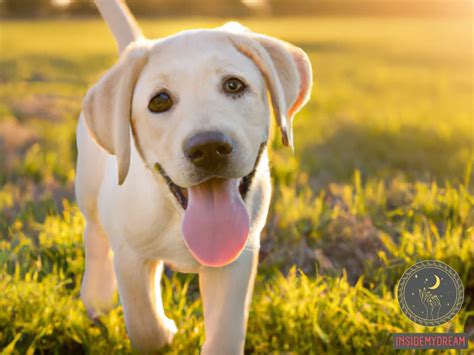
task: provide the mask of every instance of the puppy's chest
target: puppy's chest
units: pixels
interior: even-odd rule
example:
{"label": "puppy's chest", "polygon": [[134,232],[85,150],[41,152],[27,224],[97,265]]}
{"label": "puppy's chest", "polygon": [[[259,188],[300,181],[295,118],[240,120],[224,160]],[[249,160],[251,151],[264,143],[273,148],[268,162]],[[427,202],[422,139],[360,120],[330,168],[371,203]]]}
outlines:
{"label": "puppy's chest", "polygon": [[140,244],[135,244],[134,248],[144,257],[148,259],[157,259],[163,261],[178,271],[187,272],[198,272],[199,264],[194,258],[189,251],[185,244],[181,229],[181,217],[178,215],[174,215],[167,220],[160,223],[163,228],[155,228],[151,226],[142,231]]}
{"label": "puppy's chest", "polygon": [[130,248],[136,253],[145,259],[163,260],[174,265],[179,269],[188,269],[195,266],[196,262],[185,246],[181,230],[181,217],[176,209],[159,190],[148,189],[144,191],[140,186],[152,186],[151,183],[147,185],[141,184],[124,186],[124,188],[109,188],[105,186],[101,192],[99,202],[100,220],[106,231],[113,249]]}
{"label": "puppy's chest", "polygon": [[179,215],[175,215],[167,213],[161,213],[157,211],[148,215],[147,213],[137,214],[131,211],[119,223],[114,226],[115,234],[112,230],[113,239],[112,246],[130,248],[144,259],[161,260],[170,265],[176,270],[186,272],[197,272],[199,265],[187,248],[184,242],[182,235]]}

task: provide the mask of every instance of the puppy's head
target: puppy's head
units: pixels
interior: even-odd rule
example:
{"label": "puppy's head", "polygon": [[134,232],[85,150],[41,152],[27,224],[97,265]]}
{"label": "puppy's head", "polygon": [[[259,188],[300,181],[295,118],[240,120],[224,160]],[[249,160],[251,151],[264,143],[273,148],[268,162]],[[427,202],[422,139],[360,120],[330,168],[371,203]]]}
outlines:
{"label": "puppy's head", "polygon": [[[117,157],[119,185],[124,182],[129,170],[131,131],[138,151],[147,166],[154,168],[164,178],[173,194],[184,209],[183,233],[193,255],[205,265],[221,266],[236,258],[245,244],[248,233],[248,217],[243,201],[249,179],[253,175],[260,154],[268,139],[271,107],[282,134],[283,144],[293,146],[292,118],[307,100],[311,85],[311,66],[305,53],[300,49],[274,38],[255,34],[234,25],[214,30],[187,31],[162,40],[134,42],[128,47],[119,60],[88,93],[84,101],[84,115],[89,131],[98,144]],[[266,100],[269,92],[271,104]]]}

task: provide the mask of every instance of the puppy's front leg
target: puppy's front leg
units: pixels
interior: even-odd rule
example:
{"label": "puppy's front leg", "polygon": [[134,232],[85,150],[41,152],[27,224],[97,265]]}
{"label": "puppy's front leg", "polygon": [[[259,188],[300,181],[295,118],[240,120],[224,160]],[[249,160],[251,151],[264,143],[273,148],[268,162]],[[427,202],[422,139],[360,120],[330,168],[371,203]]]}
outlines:
{"label": "puppy's front leg", "polygon": [[127,331],[133,347],[138,350],[146,353],[153,352],[165,345],[170,343],[177,330],[174,321],[166,317],[163,308],[161,296],[160,282],[163,266],[162,262],[146,260],[142,259],[129,250],[122,250],[114,255],[114,262],[119,290],[119,294],[123,309]]}
{"label": "puppy's front leg", "polygon": [[101,314],[113,308],[114,302],[113,298],[116,288],[116,281],[113,266],[112,256],[107,236],[99,223],[88,221],[84,233],[85,255],[85,268],[84,275],[81,286],[81,298],[87,310],[90,317],[94,319]]}
{"label": "puppy's front leg", "polygon": [[236,261],[231,264],[221,268],[203,268],[199,273],[200,289],[203,302],[205,325],[205,331],[206,339],[202,349],[202,354],[207,355],[230,354],[242,354],[244,349],[246,326],[253,287],[258,261],[258,250],[245,249]]}

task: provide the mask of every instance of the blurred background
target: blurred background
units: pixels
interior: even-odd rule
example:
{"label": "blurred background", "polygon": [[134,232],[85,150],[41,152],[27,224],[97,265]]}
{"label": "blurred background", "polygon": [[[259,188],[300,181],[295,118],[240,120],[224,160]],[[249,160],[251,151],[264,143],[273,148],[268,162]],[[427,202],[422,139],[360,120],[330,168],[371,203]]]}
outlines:
{"label": "blurred background", "polygon": [[[472,11],[472,0],[466,0],[221,0],[203,0],[199,1],[189,0],[128,0],[127,4],[133,13],[138,16],[182,17],[189,16],[237,17],[258,15],[267,16],[354,15],[400,16],[469,16]],[[3,5],[2,16],[29,16],[33,17],[46,16],[98,16],[93,1],[85,0],[2,0]]]}
{"label": "blurred background", "polygon": [[[234,19],[253,30],[286,40],[306,50],[312,62],[314,74],[313,98],[295,118],[295,155],[282,147],[277,136],[271,144],[271,164],[274,194],[260,254],[260,265],[249,321],[246,352],[343,353],[374,351],[393,353],[391,332],[427,331],[409,321],[399,310],[394,289],[403,271],[418,260],[435,259],[448,263],[460,274],[466,289],[463,309],[453,321],[429,331],[469,332],[471,350],[474,346],[474,152],[474,95],[473,0],[200,0],[128,0],[128,5],[148,38],[160,38],[189,28],[214,28]],[[0,331],[0,348],[6,353],[131,353],[120,306],[94,323],[89,320],[78,296],[84,260],[82,245],[83,220],[74,200],[75,130],[84,92],[118,59],[115,43],[92,2],[60,0],[0,0]],[[172,345],[164,353],[192,353],[203,341],[202,311],[196,276],[167,272],[163,281],[165,309],[180,329]]]}

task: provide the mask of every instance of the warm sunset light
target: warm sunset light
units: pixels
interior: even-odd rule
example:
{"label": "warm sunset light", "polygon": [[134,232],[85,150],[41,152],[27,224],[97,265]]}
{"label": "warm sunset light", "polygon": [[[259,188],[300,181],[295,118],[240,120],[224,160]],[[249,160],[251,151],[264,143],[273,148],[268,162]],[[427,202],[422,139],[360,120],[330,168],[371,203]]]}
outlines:
{"label": "warm sunset light", "polygon": [[71,4],[72,1],[73,3],[73,0],[52,0],[52,4],[56,6],[63,7],[65,7]]}
{"label": "warm sunset light", "polygon": [[474,0],[0,0],[0,354],[5,355],[28,354],[201,354],[205,355],[312,354],[399,354],[400,350],[474,354]]}

